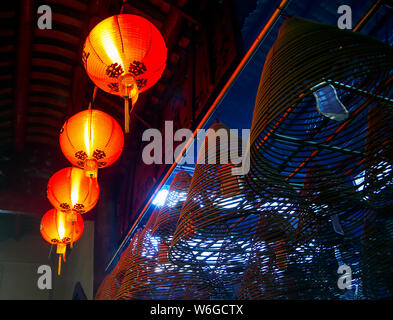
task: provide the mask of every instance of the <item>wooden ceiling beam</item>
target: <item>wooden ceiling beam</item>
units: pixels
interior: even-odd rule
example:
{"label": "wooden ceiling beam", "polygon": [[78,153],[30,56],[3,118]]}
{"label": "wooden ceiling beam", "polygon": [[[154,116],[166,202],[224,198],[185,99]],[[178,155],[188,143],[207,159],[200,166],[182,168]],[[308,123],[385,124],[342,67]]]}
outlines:
{"label": "wooden ceiling beam", "polygon": [[24,147],[25,138],[27,105],[29,89],[29,81],[31,65],[32,32],[33,28],[34,5],[33,0],[21,0],[20,5],[21,10],[19,18],[19,30],[17,46],[16,69],[15,98],[15,111],[14,134],[14,149],[17,151],[22,151]]}

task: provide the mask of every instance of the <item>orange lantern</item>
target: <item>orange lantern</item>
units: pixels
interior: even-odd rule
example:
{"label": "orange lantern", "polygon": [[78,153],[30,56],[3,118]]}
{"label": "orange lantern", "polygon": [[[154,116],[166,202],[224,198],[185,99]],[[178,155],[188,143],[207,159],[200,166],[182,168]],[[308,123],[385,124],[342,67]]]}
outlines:
{"label": "orange lantern", "polygon": [[121,154],[124,144],[124,136],[120,126],[115,119],[103,112],[95,109],[90,109],[79,112],[66,121],[61,130],[60,135],[60,146],[66,158],[73,164],[79,167],[84,168],[87,176],[93,177],[97,177],[97,168],[107,167],[116,161]]}
{"label": "orange lantern", "polygon": [[61,258],[63,255],[63,260],[65,261],[66,246],[78,240],[81,236],[83,232],[84,227],[84,223],[81,215],[77,214],[75,215],[75,219],[71,220],[66,218],[66,213],[56,209],[52,209],[46,212],[42,218],[40,228],[41,234],[45,241],[52,244],[57,245],[57,254],[59,254],[59,260],[58,273],[60,276],[61,264]]}
{"label": "orange lantern", "polygon": [[125,99],[125,132],[129,133],[129,113],[130,113],[128,101],[131,99],[133,107],[140,93],[145,91],[154,85],[160,78],[166,66],[167,50],[164,39],[161,34],[155,26],[147,20],[139,16],[128,14],[118,14],[110,17],[100,22],[92,29],[85,42],[82,54],[82,60],[88,75],[95,85],[106,92],[120,96]]}
{"label": "orange lantern", "polygon": [[91,210],[97,203],[99,196],[99,186],[96,178],[92,177],[86,177],[82,169],[74,167],[68,167],[56,172],[50,179],[47,188],[47,196],[52,205],[57,209],[61,211],[71,213],[71,212],[83,214]]}

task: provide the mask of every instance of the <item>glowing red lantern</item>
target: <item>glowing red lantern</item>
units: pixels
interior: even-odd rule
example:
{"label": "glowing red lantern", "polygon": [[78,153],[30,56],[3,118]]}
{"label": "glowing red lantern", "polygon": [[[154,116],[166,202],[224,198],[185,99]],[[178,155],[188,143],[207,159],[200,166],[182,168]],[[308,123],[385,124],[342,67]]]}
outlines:
{"label": "glowing red lantern", "polygon": [[49,180],[47,188],[47,196],[52,205],[57,209],[61,211],[70,213],[71,211],[82,214],[91,210],[97,203],[99,196],[99,186],[96,178],[86,177],[82,169],[74,167],[67,167],[55,173]]}
{"label": "glowing red lantern", "polygon": [[92,29],[85,42],[82,54],[82,59],[87,73],[91,80],[101,89],[112,94],[118,95],[125,99],[125,132],[129,133],[129,112],[128,99],[132,100],[133,106],[138,98],[138,94],[145,91],[154,85],[160,78],[166,66],[167,51],[164,39],[161,34],[155,26],[147,20],[139,16],[128,14],[119,14],[108,18],[100,22]]}
{"label": "glowing red lantern", "polygon": [[65,261],[66,246],[78,240],[81,236],[83,232],[84,227],[84,223],[81,215],[77,214],[75,215],[75,219],[71,220],[66,218],[66,213],[56,209],[52,209],[46,212],[42,218],[40,228],[41,234],[45,241],[46,241],[57,246],[57,252],[59,255],[59,263],[58,274],[60,274],[61,266],[61,256],[63,256],[63,260]]}
{"label": "glowing red lantern", "polygon": [[93,177],[97,177],[97,168],[107,167],[116,161],[121,154],[124,144],[124,136],[121,128],[115,119],[103,112],[95,109],[89,109],[76,114],[66,121],[61,130],[60,137],[60,145],[63,152],[66,157],[72,164],[85,169],[87,176]]}

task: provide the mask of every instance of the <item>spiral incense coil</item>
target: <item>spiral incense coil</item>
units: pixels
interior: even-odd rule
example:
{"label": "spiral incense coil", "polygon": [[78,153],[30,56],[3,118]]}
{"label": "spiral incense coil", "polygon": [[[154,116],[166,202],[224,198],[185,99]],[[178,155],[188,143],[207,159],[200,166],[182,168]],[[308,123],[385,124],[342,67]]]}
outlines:
{"label": "spiral incense coil", "polygon": [[174,178],[169,189],[169,193],[163,206],[157,213],[155,218],[147,223],[134,249],[132,260],[128,262],[128,267],[122,281],[120,289],[115,299],[205,299],[209,298],[210,294],[208,282],[203,280],[186,265],[181,267],[175,265],[170,262],[168,258],[168,246],[177,222],[180,212],[191,178],[186,172],[180,171]]}
{"label": "spiral incense coil", "polygon": [[182,208],[179,221],[170,246],[169,255],[170,261],[179,266],[189,265],[194,272],[205,278],[215,290],[213,298],[226,298],[231,297],[234,283],[240,282],[251,240],[254,233],[259,216],[257,209],[257,201],[248,195],[243,175],[233,175],[233,169],[239,169],[241,163],[235,164],[232,160],[231,153],[241,155],[242,141],[237,135],[230,135],[228,128],[216,122],[210,129],[198,154],[198,159],[187,197]]}
{"label": "spiral incense coil", "polygon": [[338,276],[337,271],[340,264],[347,264],[352,266],[352,276],[355,283],[360,277],[360,270],[356,265],[360,257],[359,250],[360,244],[350,240],[342,240],[333,230],[329,224],[314,221],[318,231],[311,240],[295,245],[282,247],[283,243],[267,241],[264,235],[257,231],[255,236],[248,265],[244,273],[238,298],[247,300],[254,299],[342,299],[344,291],[339,289],[337,285]]}
{"label": "spiral incense coil", "polygon": [[[337,292],[337,274],[332,278],[332,270],[339,265],[334,257],[336,252],[340,252],[343,261],[351,267],[358,280],[359,296],[367,298],[392,296],[388,280],[392,273],[387,262],[393,251],[387,241],[392,235],[392,224],[389,212],[392,205],[393,185],[392,148],[393,128],[392,124],[393,110],[393,52],[392,47],[366,36],[292,17],[281,26],[277,40],[270,51],[263,69],[255,106],[250,138],[250,172],[245,178],[248,186],[263,199],[273,196],[292,204],[291,210],[277,204],[273,212],[280,210],[284,216],[290,214],[297,240],[287,244],[287,267],[279,271],[290,275],[296,282],[296,293],[299,298],[342,298],[342,292]],[[253,284],[244,277],[241,297],[284,297],[279,289],[256,290],[258,281]],[[278,279],[269,273],[264,281],[271,284],[277,283]],[[305,272],[314,275],[307,280],[301,275]],[[244,274],[253,274],[252,263]],[[370,271],[375,265],[377,272]],[[309,262],[304,264],[305,255]],[[377,285],[384,281],[385,285]]]}
{"label": "spiral incense coil", "polygon": [[132,260],[134,249],[141,232],[136,232],[127,248],[123,251],[117,264],[110,274],[106,276],[97,291],[95,299],[98,300],[109,300],[113,299],[117,294],[125,274]]}
{"label": "spiral incense coil", "polygon": [[160,242],[158,246],[158,264],[164,264],[168,262],[168,251],[170,242],[173,234],[176,228],[177,222],[179,218],[181,209],[185,200],[191,180],[191,176],[185,171],[180,171],[175,176],[169,188],[168,195],[163,206],[159,211],[153,231],[153,234],[160,237]]}
{"label": "spiral incense coil", "polygon": [[[264,67],[257,95],[252,124],[250,140],[250,174],[245,177],[251,188],[263,196],[273,191],[278,197],[311,201],[309,197],[300,192],[309,168],[323,168],[327,170],[317,170],[314,179],[331,183],[325,192],[323,204],[333,206],[336,214],[344,213],[354,197],[363,203],[369,201],[368,197],[372,197],[375,183],[363,181],[373,167],[373,176],[383,175],[377,184],[385,185],[392,180],[391,160],[392,148],[391,139],[393,132],[392,120],[393,92],[393,49],[387,45],[364,35],[338,29],[334,26],[329,26],[292,17],[282,25],[276,41],[269,53]],[[337,118],[322,112],[316,106],[326,103],[328,109],[333,97],[337,105],[344,105],[348,113],[342,112]],[[320,191],[323,185],[313,182],[314,187],[308,194]],[[328,99],[321,90],[332,90],[331,85],[335,88]],[[352,195],[355,189],[358,196]],[[333,214],[330,210],[325,215]],[[382,123],[378,119],[385,119]]]}
{"label": "spiral incense coil", "polygon": [[[273,189],[269,194],[260,195],[248,187],[243,176],[232,175],[232,169],[237,167],[231,163],[222,164],[218,161],[221,156],[220,151],[228,154],[233,151],[240,153],[240,144],[227,144],[225,139],[215,140],[215,149],[208,136],[198,156],[198,162],[196,166],[191,184],[171,245],[169,256],[170,260],[180,266],[188,264],[198,273],[206,276],[215,290],[214,298],[232,298],[237,295],[232,288],[240,283],[250,255],[253,236],[257,233],[268,243],[275,255],[275,260],[279,269],[286,269],[288,265],[287,251],[292,249],[295,244],[307,241],[317,232],[313,223],[314,215],[313,211],[309,209],[305,202],[295,202],[289,198],[277,197]],[[211,128],[216,132],[221,129],[229,130],[220,124],[216,124]],[[216,160],[216,164],[209,162],[211,159]]]}
{"label": "spiral incense coil", "polygon": [[[215,139],[214,135],[210,140],[208,135],[205,140],[200,152],[199,151],[198,159],[187,197],[182,209],[181,214],[172,244],[174,246],[185,237],[191,238],[199,233],[204,233],[210,236],[211,234],[208,229],[212,226],[216,229],[214,234],[222,232],[221,236],[225,236],[227,231],[225,228],[220,228],[220,224],[227,223],[231,220],[230,224],[235,222],[243,216],[239,209],[248,213],[251,206],[248,202],[245,196],[246,191],[244,181],[244,176],[232,174],[232,170],[240,167],[230,162],[229,156],[231,151],[241,152],[241,140],[239,137],[236,144],[230,145],[228,140],[221,139]],[[221,124],[214,124],[210,129],[217,134],[221,134],[227,138],[230,130]],[[237,231],[239,235],[243,235],[242,231],[247,230],[248,225],[244,226],[244,230],[239,229],[241,225],[238,220],[237,228],[232,231]],[[223,164],[220,159],[220,152],[225,160]]]}
{"label": "spiral incense coil", "polygon": [[181,208],[185,200],[191,180],[191,176],[185,171],[179,171],[175,176],[169,188],[168,195],[165,202],[163,206],[160,210],[157,217],[156,224],[154,228],[154,233],[159,236],[167,238],[173,235],[174,231],[175,231],[177,222],[179,218]]}
{"label": "spiral incense coil", "polygon": [[[295,298],[297,293],[295,283],[295,279],[290,274],[288,270],[291,256],[294,253],[293,242],[288,235],[288,231],[284,227],[283,221],[271,212],[265,212],[265,214],[261,214],[258,222],[246,268],[244,273],[238,298],[247,300],[254,299],[276,299]],[[291,234],[294,240],[296,237],[296,231],[292,230]]]}
{"label": "spiral incense coil", "polygon": [[122,274],[120,286],[113,298],[113,299],[126,298],[132,298],[128,296],[128,282],[131,275],[135,277],[138,281],[143,281],[149,271],[148,268],[140,267],[144,262],[149,263],[151,259],[155,254],[154,246],[152,243],[151,230],[155,222],[156,217],[159,211],[155,209],[146,224],[144,228],[140,233],[133,245],[133,249],[129,260],[125,261],[123,269],[126,271]]}

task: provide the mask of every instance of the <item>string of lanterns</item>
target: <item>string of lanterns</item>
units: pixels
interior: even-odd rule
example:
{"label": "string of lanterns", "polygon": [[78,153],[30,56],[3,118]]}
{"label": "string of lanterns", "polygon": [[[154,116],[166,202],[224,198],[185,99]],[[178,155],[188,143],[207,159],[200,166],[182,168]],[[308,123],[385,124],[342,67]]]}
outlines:
{"label": "string of lanterns", "polygon": [[[73,166],[65,168],[57,172],[50,178],[47,188],[47,197],[54,208],[45,213],[41,220],[40,231],[45,241],[57,246],[57,252],[59,256],[58,275],[61,271],[61,260],[66,261],[66,249],[69,244],[72,249],[73,244],[82,236],[84,225],[82,215],[92,210],[99,199],[98,169],[110,166],[120,157],[124,146],[124,135],[120,126],[114,118],[102,111],[92,109],[90,104],[87,110],[82,111],[72,116],[65,122],[60,131],[59,143],[63,153]],[[154,25],[144,18],[128,14],[119,14],[108,18],[100,22],[92,29],[85,42],[82,54],[82,61],[88,75],[97,87],[109,93],[121,96],[125,100],[124,123],[125,133],[129,133],[129,99],[132,104],[131,112],[137,100],[138,95],[151,87],[159,80],[166,66],[166,47],[163,37]]]}

